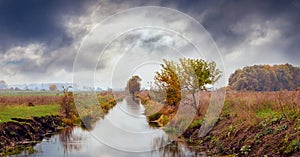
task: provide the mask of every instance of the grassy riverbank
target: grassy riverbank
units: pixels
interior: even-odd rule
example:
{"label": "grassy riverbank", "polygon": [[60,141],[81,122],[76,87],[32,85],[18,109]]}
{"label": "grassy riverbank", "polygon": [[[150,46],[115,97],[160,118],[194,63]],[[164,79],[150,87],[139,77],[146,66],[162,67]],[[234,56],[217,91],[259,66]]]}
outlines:
{"label": "grassy riverbank", "polygon": [[0,123],[10,121],[12,117],[13,118],[21,118],[40,117],[48,115],[60,115],[60,105],[62,97],[62,94],[58,94],[57,92],[47,92],[41,91],[43,92],[29,91],[0,91]]}
{"label": "grassy riverbank", "polygon": [[[225,102],[221,115],[216,124],[206,136],[201,138],[198,136],[198,132],[209,104],[210,100],[210,92],[202,92],[198,108],[200,113],[191,124],[189,128],[184,132],[183,136],[189,144],[193,146],[200,151],[205,151],[209,150],[208,154],[212,155],[237,156],[300,156],[300,91],[264,92],[241,92],[227,91]],[[170,107],[163,106],[158,112],[147,119],[162,121],[164,119],[163,125],[173,118],[176,112]],[[154,110],[153,104],[150,99],[146,97],[142,97],[144,104],[149,111]]]}
{"label": "grassy riverbank", "polygon": [[82,122],[82,123],[88,130],[93,129],[94,126],[96,122],[97,121],[105,116],[109,111],[111,109],[120,101],[124,98],[124,94],[122,92],[118,93],[106,92],[99,92],[101,93],[97,93],[97,99],[95,99],[95,97],[94,93],[84,93],[79,96],[80,98],[76,103],[77,110],[79,114],[80,117],[78,117]]}
{"label": "grassy riverbank", "polygon": [[[65,117],[66,112],[75,112],[70,114],[72,115],[64,119],[69,123],[73,123],[73,118],[76,122],[79,117],[76,117],[76,106],[81,112],[81,116],[85,116],[93,112],[99,112],[100,117],[102,117],[112,108],[124,97],[122,93],[117,93],[105,92],[100,92],[96,94],[97,98],[94,103],[86,102],[82,105],[74,103],[74,95],[64,95],[63,93],[53,92],[46,92],[24,91],[18,91],[14,92],[10,91],[5,92],[1,91],[0,94],[0,123],[3,122],[9,121],[13,118],[22,118],[39,117],[49,115],[59,115]],[[82,94],[85,97],[81,100],[92,100],[88,98],[90,96],[94,97],[87,92]]]}
{"label": "grassy riverbank", "polygon": [[[49,94],[42,93],[40,96],[38,93],[24,92],[15,94],[12,93],[0,95],[0,156],[18,153],[22,150],[31,150],[33,145],[41,141],[46,136],[54,134],[61,129],[65,127],[71,127],[75,125],[81,125],[88,129],[92,129],[96,121],[105,116],[117,103],[117,102],[123,100],[124,94],[122,93],[101,92],[96,94],[97,98],[94,102],[86,102],[94,99],[88,99],[95,96],[95,95],[88,92],[84,93],[80,93],[83,95],[75,95],[71,92],[60,94]],[[83,96],[84,99],[78,99],[83,100],[82,104],[74,99],[75,96]],[[80,109],[80,114],[76,113]]]}
{"label": "grassy riverbank", "polygon": [[20,105],[6,106],[2,106],[0,110],[0,123],[2,122],[6,122],[11,120],[11,118],[25,118],[36,117],[40,117],[48,115],[59,115],[60,109],[60,105],[58,104],[55,104],[51,105],[47,105],[29,106]]}

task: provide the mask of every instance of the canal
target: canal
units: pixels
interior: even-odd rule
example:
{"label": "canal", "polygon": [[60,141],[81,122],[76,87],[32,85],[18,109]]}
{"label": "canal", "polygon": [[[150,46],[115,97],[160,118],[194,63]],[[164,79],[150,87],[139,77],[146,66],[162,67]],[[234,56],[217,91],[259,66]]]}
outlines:
{"label": "canal", "polygon": [[206,156],[203,153],[195,152],[183,142],[175,141],[169,141],[168,135],[160,128],[154,128],[149,125],[144,114],[145,107],[141,104],[139,100],[134,100],[129,97],[120,102],[112,109],[109,112],[104,118],[99,120],[94,124],[93,128],[88,130],[81,127],[66,128],[59,133],[43,140],[42,142],[35,145],[34,147],[34,151],[30,153],[26,152],[13,156],[24,156],[35,157],[39,156],[48,157],[117,157],[145,157],[159,157],[163,156],[167,157],[182,156]]}

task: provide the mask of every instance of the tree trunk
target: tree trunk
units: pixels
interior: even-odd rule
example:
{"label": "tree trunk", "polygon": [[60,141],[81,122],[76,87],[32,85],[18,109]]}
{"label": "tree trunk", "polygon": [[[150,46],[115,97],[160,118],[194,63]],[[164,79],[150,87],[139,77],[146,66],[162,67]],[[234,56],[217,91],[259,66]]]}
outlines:
{"label": "tree trunk", "polygon": [[196,110],[197,115],[200,115],[197,104],[196,100],[195,93],[192,93],[193,99],[193,106]]}

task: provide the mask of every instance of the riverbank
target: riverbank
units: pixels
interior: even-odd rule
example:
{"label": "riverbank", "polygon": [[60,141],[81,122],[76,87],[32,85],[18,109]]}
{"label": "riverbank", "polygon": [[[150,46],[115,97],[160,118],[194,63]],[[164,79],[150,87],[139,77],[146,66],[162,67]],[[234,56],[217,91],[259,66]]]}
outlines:
{"label": "riverbank", "polygon": [[1,106],[0,113],[0,123],[11,121],[11,118],[29,118],[33,116],[34,117],[40,117],[50,115],[59,115],[60,113],[60,105],[58,104],[53,104],[51,105],[38,105],[34,106],[22,105],[9,105]]}
{"label": "riverbank", "polygon": [[18,150],[15,148],[31,146],[43,140],[44,137],[49,136],[50,136],[56,133],[62,128],[66,126],[63,122],[61,117],[57,115],[51,115],[49,116],[35,117],[24,119],[26,118],[12,118],[12,121],[6,122],[0,124],[0,154],[1,156],[6,155],[17,153]]}
{"label": "riverbank", "polygon": [[[44,137],[56,134],[62,129],[66,127],[72,127],[76,125],[80,125],[87,129],[91,129],[94,124],[99,118],[103,118],[106,113],[116,105],[118,101],[122,100],[124,96],[120,93],[114,95],[110,92],[103,92],[97,93],[98,101],[94,106],[86,106],[81,109],[81,115],[78,114],[76,108],[74,101],[73,94],[69,92],[64,95],[51,95],[51,100],[48,95],[38,95],[38,93],[24,95],[16,96],[7,95],[1,97],[0,104],[0,156],[12,154],[17,154],[23,149],[31,151],[32,146],[42,141]],[[48,100],[49,104],[45,103],[45,100]],[[97,117],[94,113],[97,112]]]}
{"label": "riverbank", "polygon": [[[228,91],[227,93],[222,112],[216,124],[208,134],[204,137],[200,137],[197,135],[210,100],[210,92],[203,92],[200,94],[201,98],[199,104],[199,112],[201,114],[196,117],[189,127],[183,134],[182,138],[184,138],[189,145],[200,151],[207,151],[207,155],[236,156],[300,156],[300,92],[298,91],[270,92],[240,92]],[[152,121],[157,121],[162,124],[166,123],[173,117],[176,112],[170,107],[163,106],[158,112],[148,118]],[[154,108],[150,99],[145,97],[145,93],[140,95],[142,101],[150,111]],[[161,119],[165,119],[165,122],[161,123]]]}

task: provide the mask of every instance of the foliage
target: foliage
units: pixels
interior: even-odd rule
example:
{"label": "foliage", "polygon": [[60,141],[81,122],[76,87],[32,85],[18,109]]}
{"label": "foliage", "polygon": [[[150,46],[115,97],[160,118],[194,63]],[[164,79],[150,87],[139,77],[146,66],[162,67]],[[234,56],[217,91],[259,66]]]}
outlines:
{"label": "foliage", "polygon": [[290,153],[294,151],[299,151],[300,149],[300,139],[298,138],[299,139],[295,139],[291,141],[288,145],[286,150],[285,153]]}
{"label": "foliage", "polygon": [[64,95],[61,102],[61,110],[63,114],[64,114],[66,118],[73,119],[74,119],[79,116],[78,115],[75,104],[73,96],[73,92],[68,92],[68,89],[64,89],[64,91],[63,89]]}
{"label": "foliage", "polygon": [[57,90],[57,86],[55,84],[51,84],[49,87],[49,90],[52,91],[56,91]]}
{"label": "foliage", "polygon": [[190,125],[189,124],[189,128],[199,128],[201,125],[203,121],[203,119],[194,119]]}
{"label": "foliage", "polygon": [[150,116],[148,116],[148,120],[151,122],[152,121],[158,120],[160,118],[162,114],[158,112],[159,113],[156,113]]}
{"label": "foliage", "polygon": [[[260,92],[245,92],[227,91],[223,109],[217,124],[212,129],[206,137],[198,137],[199,127],[202,123],[204,113],[205,114],[210,103],[211,92],[201,91],[200,93],[201,97],[200,106],[198,106],[201,114],[196,117],[187,130],[183,133],[183,137],[192,144],[198,147],[200,143],[210,150],[211,153],[216,156],[221,155],[223,156],[235,154],[241,156],[262,156],[266,155],[271,156],[299,156],[300,146],[299,138],[300,136],[300,91]],[[158,117],[168,116],[172,120],[171,123],[175,120],[172,114],[166,114],[166,110],[174,107],[165,105],[157,114],[153,114],[151,118],[156,121]],[[182,131],[178,128],[166,126],[163,129],[169,134],[175,134]],[[152,105],[151,100],[141,97],[151,103],[147,103],[146,107]],[[144,97],[150,96],[146,93],[142,93]]]}
{"label": "foliage", "polygon": [[[219,121],[210,132],[209,135],[219,137],[219,141],[223,147],[224,151],[221,155],[233,154],[237,153],[243,156],[262,156],[266,154],[273,156],[296,156],[300,149],[299,144],[296,139],[300,137],[300,123],[299,119],[300,111],[300,91],[269,92],[240,92],[230,91],[226,93],[226,99],[222,113]],[[218,143],[208,144],[214,147]],[[216,148],[213,152],[218,152]],[[192,140],[196,142],[197,138]],[[205,145],[208,141],[204,141]]]}
{"label": "foliage", "polygon": [[156,73],[155,80],[155,84],[159,87],[158,91],[161,91],[166,93],[165,103],[169,105],[176,106],[178,102],[179,102],[181,98],[181,94],[180,83],[177,73],[177,67],[175,63],[176,62],[164,60],[164,64],[160,65],[162,66],[162,69],[160,73],[158,72]]}
{"label": "foliage", "polygon": [[141,83],[140,84],[141,78],[139,76],[135,75],[131,77],[128,81],[126,86],[126,90],[129,94],[134,95],[135,93],[140,91]]}
{"label": "foliage", "polygon": [[268,91],[291,90],[296,90],[299,86],[300,88],[300,68],[298,67],[293,67],[293,66],[289,64],[286,64],[282,65],[276,65],[272,66],[268,65],[258,65],[243,67],[245,68],[237,70],[230,76],[229,81],[229,85],[232,89],[236,90],[257,91]]}
{"label": "foliage", "polygon": [[180,58],[179,63],[173,61],[163,60],[164,64],[161,64],[162,68],[161,72],[156,72],[155,79],[155,83],[158,88],[164,90],[166,94],[166,104],[176,106],[181,99],[183,93],[186,95],[192,94],[193,98],[193,107],[197,108],[196,104],[195,93],[202,90],[206,90],[205,85],[210,84],[214,84],[221,76],[221,71],[216,68],[216,63],[212,61],[213,62],[208,62],[201,59]]}

